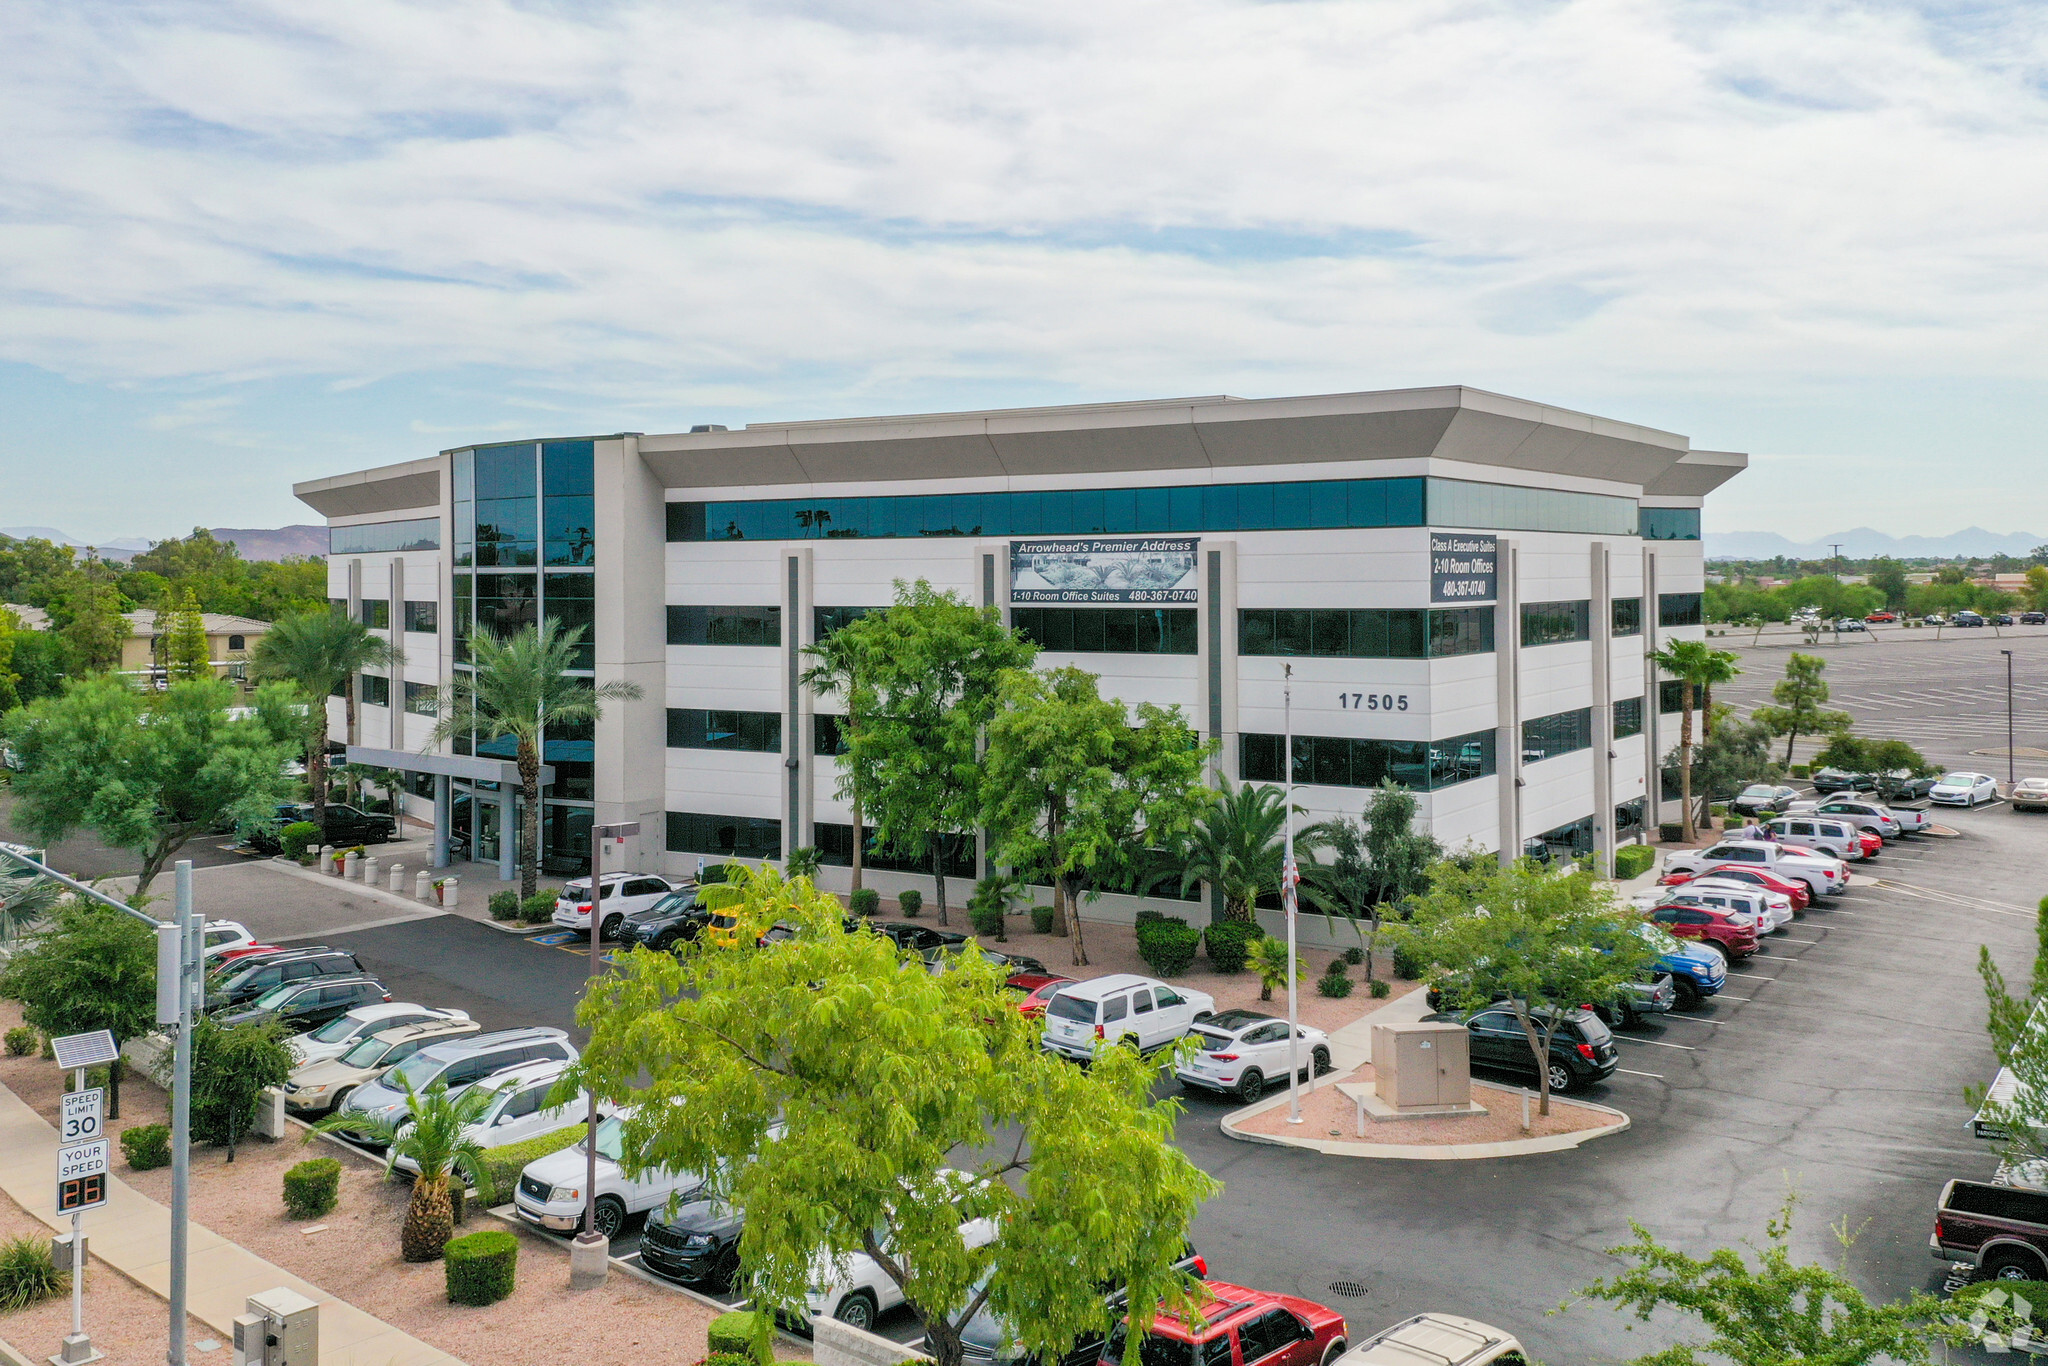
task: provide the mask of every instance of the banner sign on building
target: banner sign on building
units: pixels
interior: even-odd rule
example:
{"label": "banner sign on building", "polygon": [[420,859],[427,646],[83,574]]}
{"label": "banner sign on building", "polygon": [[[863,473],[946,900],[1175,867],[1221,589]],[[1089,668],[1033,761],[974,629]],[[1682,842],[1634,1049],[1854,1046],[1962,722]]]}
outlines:
{"label": "banner sign on building", "polygon": [[1011,542],[1011,603],[1114,604],[1159,603],[1193,603],[1198,601],[1198,538],[1125,537],[1022,540]]}
{"label": "banner sign on building", "polygon": [[1498,595],[1498,539],[1494,537],[1449,533],[1430,533],[1431,568],[1431,602],[1438,603],[1494,601]]}

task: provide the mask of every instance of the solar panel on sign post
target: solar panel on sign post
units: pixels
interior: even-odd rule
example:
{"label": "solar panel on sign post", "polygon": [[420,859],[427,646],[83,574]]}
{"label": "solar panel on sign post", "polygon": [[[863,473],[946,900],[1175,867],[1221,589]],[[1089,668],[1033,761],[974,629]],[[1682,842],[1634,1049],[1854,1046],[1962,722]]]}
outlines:
{"label": "solar panel on sign post", "polygon": [[51,1039],[51,1046],[59,1067],[68,1070],[111,1064],[119,1055],[110,1031],[100,1030]]}

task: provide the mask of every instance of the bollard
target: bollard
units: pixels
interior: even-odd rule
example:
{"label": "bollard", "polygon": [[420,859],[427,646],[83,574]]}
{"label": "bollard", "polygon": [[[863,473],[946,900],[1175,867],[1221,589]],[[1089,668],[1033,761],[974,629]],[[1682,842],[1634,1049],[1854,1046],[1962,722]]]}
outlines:
{"label": "bollard", "polygon": [[395,863],[389,868],[388,879],[388,890],[395,892],[403,892],[404,864]]}
{"label": "bollard", "polygon": [[345,880],[356,880],[359,875],[359,867],[360,857],[355,851],[351,850],[345,853],[342,875]]}
{"label": "bollard", "polygon": [[415,898],[424,901],[431,900],[433,896],[431,872],[423,870],[416,874],[413,894]]}
{"label": "bollard", "polygon": [[333,848],[329,845],[321,845],[319,852],[318,870],[325,875],[332,875],[334,871],[332,860],[333,854]]}
{"label": "bollard", "polygon": [[455,909],[458,904],[458,898],[459,880],[454,877],[449,877],[444,880],[442,891],[442,905],[449,909]]}
{"label": "bollard", "polygon": [[364,858],[362,865],[362,879],[365,885],[370,886],[378,885],[380,861],[375,855],[369,855]]}

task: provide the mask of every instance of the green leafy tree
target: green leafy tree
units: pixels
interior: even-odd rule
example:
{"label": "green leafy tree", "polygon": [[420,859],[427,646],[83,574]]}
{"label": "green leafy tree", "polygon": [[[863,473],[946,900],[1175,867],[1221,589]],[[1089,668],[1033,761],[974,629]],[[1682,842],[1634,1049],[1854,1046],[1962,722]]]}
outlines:
{"label": "green leafy tree", "polygon": [[1854,719],[1846,712],[1826,709],[1824,704],[1830,699],[1830,688],[1823,676],[1827,661],[1817,656],[1795,652],[1789,656],[1784,677],[1772,686],[1775,706],[1757,707],[1753,718],[1768,727],[1773,735],[1786,737],[1785,763],[1790,765],[1797,736],[1830,734],[1848,729]]}
{"label": "green leafy tree", "polygon": [[319,1133],[342,1133],[364,1137],[385,1147],[385,1180],[389,1180],[400,1158],[414,1163],[416,1174],[401,1237],[402,1258],[410,1263],[440,1259],[453,1231],[452,1181],[458,1174],[475,1181],[482,1171],[486,1152],[471,1130],[498,1097],[499,1089],[485,1084],[469,1086],[451,1097],[445,1081],[437,1080],[423,1093],[415,1091],[407,1080],[399,1078],[408,1102],[400,1118],[393,1120],[362,1114],[336,1114],[316,1123],[303,1141],[310,1142]]}
{"label": "green leafy tree", "polygon": [[46,846],[84,826],[110,844],[134,851],[141,859],[136,889],[139,895],[191,838],[241,821],[261,819],[291,788],[282,770],[290,752],[261,717],[230,718],[235,689],[224,681],[178,682],[159,694],[142,694],[112,676],[78,681],[59,697],[43,700],[10,714],[7,735],[24,766],[13,778],[16,821]]}
{"label": "green leafy tree", "polygon": [[634,700],[643,695],[639,685],[616,679],[593,688],[567,672],[575,667],[583,628],[563,629],[552,619],[501,640],[487,632],[474,635],[467,641],[474,668],[445,688],[432,738],[437,742],[474,731],[479,742],[508,737],[514,739],[524,801],[519,853],[522,898],[533,896],[538,886],[541,743],[549,724],[574,727],[596,722],[606,701]]}
{"label": "green leafy tree", "polygon": [[1982,1118],[1999,1136],[1996,1141],[2001,1158],[2010,1163],[2048,1161],[2048,1018],[2043,1017],[2041,1006],[2048,997],[2048,898],[2043,898],[2037,914],[2037,942],[2030,986],[2024,995],[2013,994],[1988,947],[1980,945],[1978,971],[1986,994],[1987,1028],[1998,1060],[2014,1084],[1994,1096],[1987,1088],[1973,1083],[1963,1089],[1966,1100],[1978,1106]]}
{"label": "green leafy tree", "polygon": [[1683,837],[1689,843],[1696,834],[1692,794],[1693,743],[1695,704],[1702,690],[1731,679],[1741,672],[1733,652],[1713,649],[1703,641],[1675,640],[1665,649],[1652,655],[1651,662],[1657,669],[1681,681],[1681,729],[1679,747]]}
{"label": "green leafy tree", "polygon": [[[1760,720],[1745,721],[1735,718],[1725,704],[1716,704],[1716,723],[1708,737],[1692,750],[1692,789],[1710,797],[1730,797],[1752,783],[1775,782],[1783,776],[1783,766],[1773,757],[1772,730]],[[1679,773],[1680,753],[1675,748],[1663,760],[1664,773],[1675,778]]]}
{"label": "green leafy tree", "polygon": [[23,700],[19,690],[21,676],[13,667],[17,639],[26,634],[17,615],[0,605],[0,715],[19,706]]}
{"label": "green leafy tree", "polygon": [[[192,1100],[191,1121],[194,1139],[226,1146],[230,1163],[234,1162],[240,1141],[248,1134],[263,1090],[283,1085],[295,1064],[283,1022],[273,1019],[227,1026],[210,1016],[199,1016],[193,1026],[191,1069]],[[174,1059],[167,1049],[157,1063],[159,1082],[169,1087]]]}
{"label": "green leafy tree", "polygon": [[1841,583],[1832,573],[1816,573],[1799,579],[1776,591],[1781,601],[1791,608],[1816,607],[1823,618],[1862,617],[1884,603],[1884,594],[1879,590],[1868,586]]}
{"label": "green leafy tree", "polygon": [[[68,897],[57,905],[48,929],[15,952],[0,975],[0,995],[22,1002],[24,1021],[51,1037],[107,1029],[119,1045],[154,1028],[156,995],[156,940],[153,931],[139,919],[102,905]],[[120,1117],[119,1068],[109,1078],[109,1118]]]}
{"label": "green leafy tree", "polygon": [[[1743,1251],[1722,1247],[1702,1260],[1661,1244],[1647,1228],[1631,1219],[1635,1241],[1609,1251],[1635,1263],[1619,1276],[1585,1287],[1580,1296],[1609,1303],[1647,1323],[1661,1310],[1697,1322],[1709,1332],[1702,1342],[1681,1344],[1636,1358],[1633,1366],[1701,1366],[1712,1360],[1739,1366],[1865,1366],[1869,1363],[1927,1363],[1938,1344],[1967,1345],[1981,1332],[1953,1318],[1948,1302],[1919,1291],[1896,1303],[1872,1302],[1842,1270],[1815,1263],[1795,1264],[1788,1248],[1793,1202],[1790,1198],[1766,1226],[1766,1244]],[[1846,1229],[1835,1230],[1846,1251],[1851,1240]]]}
{"label": "green leafy tree", "polygon": [[187,587],[178,606],[159,622],[164,663],[168,676],[174,680],[204,680],[213,678],[210,647],[198,601],[191,589]]}
{"label": "green leafy tree", "polygon": [[987,727],[983,782],[984,820],[996,861],[1050,876],[1077,967],[1087,963],[1078,905],[1084,882],[1126,872],[1144,847],[1171,848],[1192,829],[1207,800],[1200,778],[1209,752],[1176,707],[1137,706],[1138,724],[1132,727],[1123,703],[1100,697],[1097,676],[1069,666],[1051,671],[1009,671],[1000,683],[1000,708]]}
{"label": "green leafy tree", "polygon": [[[1172,1143],[1178,1103],[1151,1097],[1167,1063],[1108,1046],[1089,1070],[1062,1063],[1040,1047],[1037,1029],[1009,1006],[1002,971],[971,956],[943,975],[904,971],[897,948],[878,934],[844,931],[838,900],[767,867],[745,876],[742,920],[790,920],[798,933],[769,953],[702,949],[679,956],[635,950],[615,973],[596,980],[577,1014],[590,1042],[563,1084],[634,1109],[624,1125],[623,1160],[629,1175],[657,1169],[714,1173],[715,1192],[746,1211],[741,1271],[762,1306],[800,1312],[825,1260],[863,1252],[900,1284],[938,1366],[962,1366],[961,1328],[983,1309],[1009,1324],[1020,1349],[1056,1359],[1082,1331],[1105,1332],[1113,1322],[1098,1286],[1123,1281],[1139,1330],[1161,1299],[1185,1300],[1176,1263],[1195,1209],[1218,1187]],[[852,1297],[823,1311],[852,1321],[871,1316],[873,1306]]]}
{"label": "green leafy tree", "polygon": [[26,704],[61,693],[66,679],[75,669],[68,647],[61,636],[53,632],[24,629],[13,633],[10,667],[16,678],[15,687],[19,704]]}
{"label": "green leafy tree", "polygon": [[2036,563],[2026,571],[2027,590],[2026,599],[2028,607],[2037,611],[2048,611],[2048,567]]}
{"label": "green leafy tree", "polygon": [[1850,772],[1878,774],[1883,786],[1883,776],[1902,771],[1913,777],[1930,776],[1941,771],[1907,742],[1896,740],[1871,740],[1844,732],[1833,735],[1827,744],[1814,755],[1816,765],[1837,768]]}
{"label": "green leafy tree", "polygon": [[1329,916],[1342,915],[1368,926],[1362,935],[1367,980],[1372,979],[1378,936],[1388,909],[1428,890],[1431,868],[1445,857],[1443,846],[1430,834],[1413,828],[1420,807],[1413,793],[1391,780],[1383,780],[1368,802],[1362,822],[1342,819],[1326,823],[1330,861],[1304,871],[1302,897]]}
{"label": "green leafy tree", "polygon": [[849,803],[852,823],[851,892],[862,891],[866,840],[867,794],[863,768],[847,760],[874,711],[876,699],[871,676],[880,665],[868,654],[866,637],[843,627],[813,645],[804,647],[803,653],[811,662],[801,675],[801,682],[820,698],[837,699],[847,708],[838,725],[842,749],[836,795]]}
{"label": "green leafy tree", "polygon": [[53,604],[52,620],[64,617],[59,629],[71,655],[82,668],[91,671],[113,670],[121,663],[121,644],[133,631],[124,614],[124,601],[113,584],[82,577],[67,592],[60,604]]}
{"label": "green leafy tree", "polygon": [[1549,1114],[1549,1095],[1556,1083],[1550,1053],[1552,1038],[1570,1010],[1584,1003],[1617,1001],[1649,969],[1657,955],[1635,931],[1637,917],[1614,902],[1607,887],[1582,868],[1563,873],[1524,858],[1511,865],[1440,863],[1433,872],[1431,890],[1409,901],[1409,918],[1385,931],[1418,963],[1448,1009],[1471,1010],[1505,1001],[1511,1007],[1529,1045],[1538,1075],[1541,1113]]}
{"label": "green leafy tree", "polygon": [[1884,595],[1884,605],[1894,610],[1902,609],[1906,603],[1909,587],[1904,567],[1890,557],[1879,557],[1871,562],[1866,574],[1866,581],[1870,587]]}
{"label": "green leafy tree", "polygon": [[930,860],[940,925],[949,923],[943,852],[950,837],[973,827],[980,809],[982,768],[976,754],[982,730],[996,710],[998,680],[1005,670],[1029,668],[1037,649],[1003,625],[996,608],[976,608],[922,580],[910,585],[897,581],[893,607],[855,620],[834,635],[855,637],[859,651],[872,663],[867,678],[874,705],[851,739],[845,765],[860,769],[879,842]]}
{"label": "green leafy tree", "polygon": [[[1222,890],[1224,919],[1251,923],[1259,896],[1280,892],[1284,861],[1286,824],[1290,815],[1302,815],[1302,807],[1289,808],[1282,787],[1265,784],[1234,785],[1226,777],[1217,791],[1206,794],[1207,801],[1187,837],[1181,857],[1181,887],[1183,891],[1205,881]],[[1305,882],[1310,872],[1309,857],[1329,843],[1330,831],[1319,823],[1295,830],[1295,849]]]}
{"label": "green leafy tree", "polygon": [[257,641],[250,657],[250,673],[255,679],[289,681],[299,686],[311,711],[301,737],[317,825],[323,824],[328,798],[326,698],[338,693],[344,697],[345,734],[353,738],[357,729],[355,676],[366,668],[388,668],[403,661],[402,653],[388,640],[373,634],[358,621],[324,607],[281,618]]}

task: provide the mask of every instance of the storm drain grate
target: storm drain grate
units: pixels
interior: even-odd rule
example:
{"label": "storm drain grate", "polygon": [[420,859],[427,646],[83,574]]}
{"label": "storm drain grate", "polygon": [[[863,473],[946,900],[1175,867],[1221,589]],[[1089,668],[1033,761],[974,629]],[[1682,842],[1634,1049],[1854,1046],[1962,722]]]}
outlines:
{"label": "storm drain grate", "polygon": [[1362,1297],[1368,1294],[1368,1288],[1362,1283],[1351,1280],[1340,1280],[1330,1283],[1329,1292],[1339,1297],[1352,1298]]}

